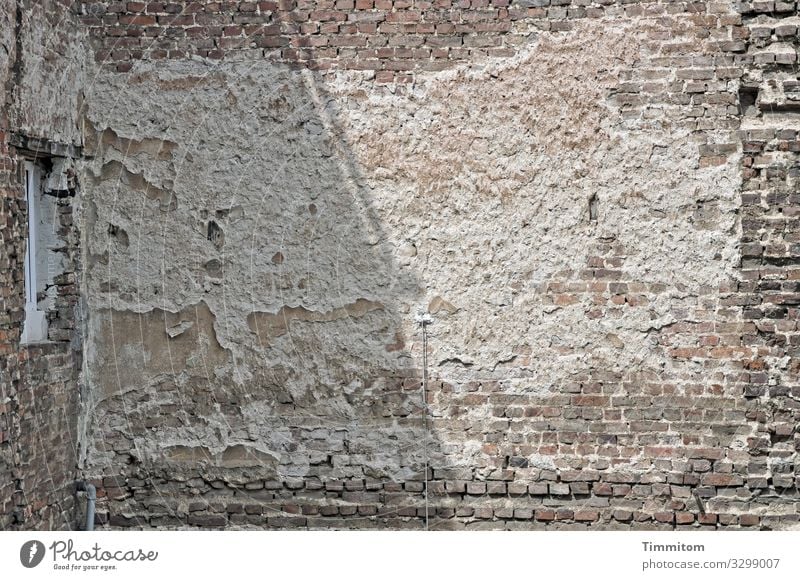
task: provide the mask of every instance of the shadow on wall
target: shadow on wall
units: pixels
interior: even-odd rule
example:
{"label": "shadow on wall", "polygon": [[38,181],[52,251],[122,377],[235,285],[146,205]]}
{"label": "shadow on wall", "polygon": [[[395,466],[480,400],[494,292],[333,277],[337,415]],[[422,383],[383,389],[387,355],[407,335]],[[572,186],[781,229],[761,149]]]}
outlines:
{"label": "shadow on wall", "polygon": [[87,379],[90,411],[84,430],[84,470],[101,485],[100,515],[116,526],[180,526],[419,527],[424,525],[424,465],[441,465],[443,453],[427,428],[421,385],[421,333],[410,336],[420,284],[402,262],[414,253],[413,247],[396,248],[381,227],[382,218],[371,204],[369,188],[337,126],[338,106],[317,74],[244,58],[213,65],[189,61],[153,66],[143,63],[126,76],[102,73],[87,95],[87,148],[93,156],[84,168],[87,197],[87,281],[90,312]]}

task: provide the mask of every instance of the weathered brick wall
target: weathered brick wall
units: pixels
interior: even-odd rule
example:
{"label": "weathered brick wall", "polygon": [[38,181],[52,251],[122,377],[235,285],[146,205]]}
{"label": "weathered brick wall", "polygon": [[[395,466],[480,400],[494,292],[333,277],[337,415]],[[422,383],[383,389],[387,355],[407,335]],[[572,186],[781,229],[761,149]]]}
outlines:
{"label": "weathered brick wall", "polygon": [[78,306],[79,234],[73,220],[74,203],[71,197],[60,199],[53,231],[63,241],[64,273],[56,279],[57,293],[53,310],[48,314],[50,341],[28,346],[20,345],[25,305],[24,269],[27,229],[27,210],[23,182],[24,157],[62,155],[73,144],[79,144],[76,90],[81,62],[75,59],[82,42],[69,4],[58,2],[7,2],[3,2],[1,27],[5,58],[0,61],[0,73],[3,80],[0,159],[1,185],[0,232],[0,420],[0,529],[69,529],[75,521],[75,481],[77,474],[78,375],[81,364],[81,344],[76,312]]}
{"label": "weathered brick wall", "polygon": [[742,151],[742,277],[735,303],[741,307],[747,330],[743,338],[758,353],[744,367],[744,395],[748,401],[748,419],[757,425],[757,434],[749,443],[753,455],[746,484],[756,495],[781,498],[775,501],[789,514],[796,509],[798,478],[797,452],[800,448],[796,348],[798,343],[797,328],[798,229],[796,225],[798,160],[796,73],[798,36],[795,4],[744,4],[741,9],[749,34],[744,61],[746,65],[740,92],[743,116],[739,133]]}
{"label": "weathered brick wall", "polygon": [[[753,90],[790,103],[797,34],[790,24],[759,32],[794,11],[795,3],[667,2],[357,2],[86,3],[84,12],[99,75],[86,100],[91,157],[85,178],[96,211],[87,223],[92,405],[85,470],[100,487],[100,519],[115,527],[422,527],[427,512],[432,529],[792,527],[798,525],[791,296],[791,134],[748,132],[749,116],[768,117],[773,103],[761,95],[747,114]],[[427,405],[421,404],[422,332],[414,317],[420,306],[429,312]]]}
{"label": "weathered brick wall", "polygon": [[728,2],[635,2],[575,0],[421,0],[272,0],[263,2],[86,2],[84,21],[89,28],[98,61],[127,72],[136,60],[184,59],[195,55],[219,60],[232,51],[247,50],[266,59],[320,69],[345,69],[373,71],[377,82],[410,82],[413,71],[436,71],[484,57],[509,57],[527,43],[531,31],[570,31],[577,19],[657,17],[664,15],[689,14],[712,34],[709,44],[729,48],[742,40],[724,33],[731,17]]}
{"label": "weathered brick wall", "polygon": [[200,2],[178,3],[152,2],[92,2],[87,4],[88,23],[101,61],[114,63],[119,71],[129,70],[133,59],[178,59],[196,55],[220,60],[231,50],[254,49],[266,58],[281,62],[309,65],[317,69],[340,68],[375,71],[378,82],[408,81],[412,70],[439,70],[478,56],[511,56],[516,46],[525,43],[525,36],[512,34],[516,22],[525,21],[524,27],[560,30],[570,29],[569,19],[603,15],[603,6],[570,6],[568,2],[550,6],[548,2],[527,2],[509,7],[509,0],[482,0],[475,2],[385,0],[291,1],[274,2]]}

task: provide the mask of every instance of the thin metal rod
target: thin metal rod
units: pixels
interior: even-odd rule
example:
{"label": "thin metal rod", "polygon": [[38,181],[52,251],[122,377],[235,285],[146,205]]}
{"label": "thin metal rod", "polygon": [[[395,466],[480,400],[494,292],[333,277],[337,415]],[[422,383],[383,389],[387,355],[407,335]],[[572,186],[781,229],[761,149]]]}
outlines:
{"label": "thin metal rod", "polygon": [[423,406],[424,444],[424,489],[425,511],[425,530],[429,530],[429,516],[428,483],[429,455],[428,444],[429,435],[428,416],[427,391],[428,370],[427,351],[427,321],[422,321],[423,345],[423,369],[422,384]]}

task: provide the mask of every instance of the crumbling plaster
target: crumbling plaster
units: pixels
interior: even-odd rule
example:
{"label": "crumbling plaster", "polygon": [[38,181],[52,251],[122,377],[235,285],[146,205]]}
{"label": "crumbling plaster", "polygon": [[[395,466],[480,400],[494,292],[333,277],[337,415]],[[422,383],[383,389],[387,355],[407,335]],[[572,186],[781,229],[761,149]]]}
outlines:
{"label": "crumbling plaster", "polygon": [[[337,433],[345,429],[363,448],[350,454],[377,473],[402,480],[420,467],[421,400],[415,391],[387,401],[380,377],[414,372],[421,367],[421,331],[414,318],[420,309],[433,310],[429,362],[435,377],[460,381],[498,378],[507,394],[549,391],[593,372],[656,373],[680,379],[702,368],[666,355],[657,330],[688,318],[733,277],[737,259],[737,163],[699,167],[696,142],[679,118],[630,118],[614,96],[629,67],[648,67],[647,31],[633,23],[620,23],[612,30],[601,21],[586,21],[568,33],[539,33],[513,58],[489,60],[441,72],[417,73],[413,86],[398,92],[369,82],[365,73],[297,71],[240,53],[221,61],[138,62],[127,76],[97,71],[85,93],[87,155],[81,184],[89,208],[86,226],[86,290],[90,311],[86,378],[92,394],[86,468],[89,474],[115,473],[115,450],[107,435],[121,434],[152,469],[176,469],[169,458],[202,455],[212,470],[225,450],[245,444],[284,476],[302,476],[315,455],[337,449]],[[613,257],[617,248],[625,257],[618,267],[636,300],[617,305],[596,316],[584,273],[598,256]],[[440,432],[437,452],[454,464],[469,465],[475,448],[454,432]],[[320,449],[291,443],[295,427],[323,429]],[[172,406],[176,421],[142,430],[137,418]],[[574,299],[554,301],[551,284],[575,285]],[[377,400],[407,408],[405,421],[375,407]],[[590,219],[589,202],[597,200],[597,220]],[[278,410],[288,401],[293,405],[291,417]]]}

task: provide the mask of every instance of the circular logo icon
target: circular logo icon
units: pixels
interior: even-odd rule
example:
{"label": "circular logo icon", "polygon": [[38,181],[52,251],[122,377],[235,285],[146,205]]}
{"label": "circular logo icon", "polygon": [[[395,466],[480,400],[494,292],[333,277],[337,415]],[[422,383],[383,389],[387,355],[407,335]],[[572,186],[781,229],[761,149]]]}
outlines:
{"label": "circular logo icon", "polygon": [[23,544],[20,551],[20,560],[23,566],[27,568],[33,568],[40,564],[45,555],[45,547],[43,543],[37,540],[30,540]]}

